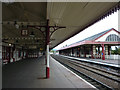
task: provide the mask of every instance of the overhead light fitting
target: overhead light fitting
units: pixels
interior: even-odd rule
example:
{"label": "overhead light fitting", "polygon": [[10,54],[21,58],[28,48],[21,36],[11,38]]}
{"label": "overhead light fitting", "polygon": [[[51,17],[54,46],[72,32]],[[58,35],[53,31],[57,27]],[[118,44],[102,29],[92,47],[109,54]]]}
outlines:
{"label": "overhead light fitting", "polygon": [[17,29],[19,29],[19,24],[18,26],[17,21],[14,21],[14,24]]}
{"label": "overhead light fitting", "polygon": [[10,46],[12,46],[12,44],[7,44]]}
{"label": "overhead light fitting", "polygon": [[33,31],[32,31],[30,35],[32,37],[36,36],[35,35]]}
{"label": "overhead light fitting", "polygon": [[17,24],[14,26],[18,29],[19,29],[19,25]]}

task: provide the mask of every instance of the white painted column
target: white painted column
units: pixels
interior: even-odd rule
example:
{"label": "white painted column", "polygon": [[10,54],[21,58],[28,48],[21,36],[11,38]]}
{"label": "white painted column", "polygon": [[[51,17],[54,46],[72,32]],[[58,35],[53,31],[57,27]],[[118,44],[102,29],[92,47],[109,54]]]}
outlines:
{"label": "white painted column", "polygon": [[105,58],[109,59],[108,58],[108,45],[105,45]]}
{"label": "white painted column", "polygon": [[109,46],[105,45],[105,54],[108,55],[108,47]]}
{"label": "white painted column", "polygon": [[47,46],[46,52],[47,60],[46,73],[46,78],[49,78],[50,77],[50,73],[49,62],[49,58],[50,60],[49,55],[49,43]]}
{"label": "white painted column", "polygon": [[49,69],[49,45],[47,45],[47,51],[46,49],[47,53],[47,66]]}

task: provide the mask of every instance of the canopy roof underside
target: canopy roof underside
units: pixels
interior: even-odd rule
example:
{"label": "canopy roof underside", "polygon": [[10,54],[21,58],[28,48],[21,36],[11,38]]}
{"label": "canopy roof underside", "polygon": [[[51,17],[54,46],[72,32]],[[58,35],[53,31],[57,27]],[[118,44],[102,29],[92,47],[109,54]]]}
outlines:
{"label": "canopy roof underside", "polygon": [[[3,3],[2,7],[3,27],[2,37],[4,41],[5,42],[12,43],[21,46],[28,48],[27,45],[29,46],[30,45],[36,46],[39,48],[45,48],[45,45],[46,39],[44,30],[42,33],[39,29],[34,28],[26,27],[28,24],[31,25],[46,25],[46,22],[48,18],[49,20],[50,26],[65,26],[66,28],[56,30],[51,36],[50,39],[50,48],[53,48],[67,39],[83,30],[89,26],[111,14],[119,9],[119,3],[117,2],[17,2],[9,4]],[[29,35],[25,37],[21,36],[21,30],[26,28],[29,30],[29,34],[33,31],[35,35],[33,39],[33,36],[32,39]],[[21,28],[17,29],[15,28],[14,23],[16,20],[20,27]],[[17,44],[16,44],[16,40],[18,40]],[[51,29],[50,29],[51,31],[53,30]]]}

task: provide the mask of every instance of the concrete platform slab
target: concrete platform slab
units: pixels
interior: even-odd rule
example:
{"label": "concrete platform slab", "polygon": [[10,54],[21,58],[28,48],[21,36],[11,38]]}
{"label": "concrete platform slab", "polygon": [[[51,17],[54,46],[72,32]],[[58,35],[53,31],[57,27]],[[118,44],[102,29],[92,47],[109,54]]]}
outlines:
{"label": "concrete platform slab", "polygon": [[46,73],[46,66],[44,60],[45,62],[45,57],[40,57],[42,58],[32,59],[27,59],[23,60],[13,63],[6,65],[3,66],[3,88],[90,88],[95,89],[95,87],[90,84],[75,74],[73,73],[69,70],[63,66],[51,57],[50,58],[50,77],[49,79],[45,79]]}

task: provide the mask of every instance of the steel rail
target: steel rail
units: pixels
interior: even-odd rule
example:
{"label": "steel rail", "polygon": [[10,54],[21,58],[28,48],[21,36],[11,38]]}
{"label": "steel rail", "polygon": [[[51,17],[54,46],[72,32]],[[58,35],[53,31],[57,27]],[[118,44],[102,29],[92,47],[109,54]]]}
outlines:
{"label": "steel rail", "polygon": [[[86,80],[91,83],[97,88],[99,89],[103,88],[111,90],[115,90],[113,88],[97,80],[92,77],[91,77],[86,74],[82,72],[81,72],[75,68],[67,64],[66,64],[63,62],[59,60],[53,56],[52,57],[60,63],[62,64],[71,70],[76,73],[80,76],[84,78]],[[95,83],[93,83],[93,82],[94,82]],[[96,87],[96,85],[97,85],[97,86]]]}

